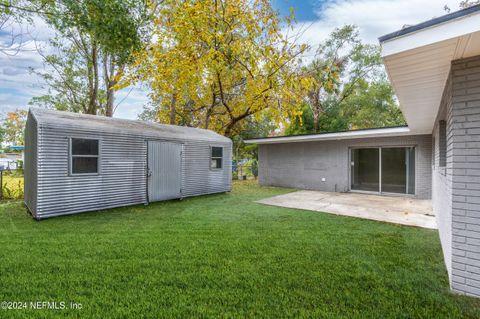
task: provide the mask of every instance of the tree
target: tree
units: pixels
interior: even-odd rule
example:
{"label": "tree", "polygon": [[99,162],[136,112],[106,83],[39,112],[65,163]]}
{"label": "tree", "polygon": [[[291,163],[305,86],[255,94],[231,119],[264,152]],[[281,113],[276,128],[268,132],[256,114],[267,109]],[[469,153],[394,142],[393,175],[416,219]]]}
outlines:
{"label": "tree", "polygon": [[318,133],[320,116],[326,111],[326,104],[333,99],[339,104],[349,97],[358,81],[362,79],[366,79],[375,75],[381,65],[381,60],[378,47],[376,46],[362,44],[359,38],[358,31],[355,26],[348,25],[341,28],[335,29],[324,43],[320,45],[313,60],[308,66],[303,69],[303,76],[310,79],[310,85],[307,89],[306,96],[307,103],[313,116],[313,131]]}
{"label": "tree", "polygon": [[[348,97],[338,104],[337,98],[333,97],[324,101],[324,110],[320,115],[318,121],[318,131],[323,132],[345,131],[347,130],[373,128],[405,125],[405,120],[396,102],[393,89],[384,75],[380,75],[371,82],[364,80],[358,80],[351,86],[352,90]],[[316,132],[313,125],[314,121],[312,112],[309,106],[305,105],[301,117],[291,122],[286,130],[285,134],[290,135],[296,135]],[[349,83],[346,87],[350,87]]]}
{"label": "tree", "polygon": [[108,116],[112,116],[115,108],[114,103],[114,92],[118,79],[122,76],[125,65],[129,63],[133,52],[142,48],[146,38],[146,28],[148,19],[147,10],[148,5],[147,1],[125,0],[60,0],[51,3],[47,12],[40,15],[57,31],[57,37],[51,41],[51,45],[57,50],[54,54],[44,55],[44,60],[48,70],[40,73],[49,87],[49,94],[33,99],[31,103],[40,105],[92,114],[102,113]]}
{"label": "tree", "polygon": [[394,92],[386,77],[382,77],[377,80],[370,83],[364,80],[359,80],[355,85],[350,96],[341,104],[342,116],[348,119],[348,129],[359,129],[398,126],[406,124],[402,113],[396,104]]}
{"label": "tree", "polygon": [[89,39],[82,34],[77,34],[73,33],[68,37],[58,36],[50,40],[50,47],[56,49],[53,54],[44,55],[39,51],[43,58],[45,70],[37,71],[31,69],[32,72],[42,77],[47,86],[48,92],[44,96],[33,97],[29,103],[30,105],[39,106],[60,110],[90,114],[96,114],[105,110],[105,90],[97,86],[99,81],[98,74],[92,72],[91,52]]}
{"label": "tree", "polygon": [[245,144],[244,140],[258,137],[269,136],[271,132],[275,131],[276,126],[274,122],[268,115],[264,114],[264,115],[257,119],[253,118],[247,118],[242,125],[243,129],[233,136],[232,135],[233,147],[233,155],[234,159],[243,159],[247,158],[258,159],[258,150],[257,145],[253,144]]}
{"label": "tree", "polygon": [[214,130],[230,137],[240,131],[249,118],[259,118],[267,112],[276,123],[296,114],[295,101],[298,97],[295,93],[298,85],[293,70],[300,54],[305,50],[307,46],[291,43],[281,31],[280,22],[277,13],[272,9],[268,0],[206,0],[192,1],[164,0],[160,6],[154,22],[154,32],[156,40],[145,50],[137,55],[137,59],[130,72],[129,80],[124,82],[124,85],[139,81],[147,82],[153,92],[150,96],[152,104],[156,106],[156,120],[173,124],[184,123]]}
{"label": "tree", "polygon": [[462,8],[463,9],[477,5],[479,5],[480,4],[480,0],[463,0],[465,1],[461,1],[459,5],[461,9]]}
{"label": "tree", "polygon": [[27,112],[26,110],[17,109],[17,110],[7,113],[2,125],[4,133],[5,142],[9,143],[13,145],[24,145],[24,130],[26,122]]}
{"label": "tree", "polygon": [[[43,8],[43,3],[50,0],[45,0],[36,2],[23,0],[0,0],[0,33],[9,35],[10,40],[0,43],[0,54],[8,55],[10,56],[18,54],[24,48],[24,43],[23,39],[25,35],[20,24],[23,21],[32,22],[28,13],[41,11]],[[20,32],[14,28],[20,26]]]}

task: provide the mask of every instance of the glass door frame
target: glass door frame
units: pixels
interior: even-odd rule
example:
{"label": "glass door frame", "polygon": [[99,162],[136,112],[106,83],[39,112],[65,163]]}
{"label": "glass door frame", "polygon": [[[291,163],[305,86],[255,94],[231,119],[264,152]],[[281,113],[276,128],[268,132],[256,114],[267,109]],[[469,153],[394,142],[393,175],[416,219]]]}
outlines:
{"label": "glass door frame", "polygon": [[[414,185],[415,193],[417,188],[416,182],[417,170],[417,161],[418,163],[417,154],[417,145],[384,145],[380,146],[353,146],[348,148],[348,176],[349,184],[348,188],[350,192],[374,194],[394,196],[405,196],[414,197],[416,194],[408,194],[408,180],[409,182],[408,166],[406,169],[407,171],[406,176],[407,180],[406,189],[406,193],[402,193],[384,192],[382,190],[382,148],[406,148],[404,149],[413,148],[415,151],[415,169],[414,167],[415,176]],[[352,150],[356,149],[379,149],[379,192],[372,191],[352,189]]]}

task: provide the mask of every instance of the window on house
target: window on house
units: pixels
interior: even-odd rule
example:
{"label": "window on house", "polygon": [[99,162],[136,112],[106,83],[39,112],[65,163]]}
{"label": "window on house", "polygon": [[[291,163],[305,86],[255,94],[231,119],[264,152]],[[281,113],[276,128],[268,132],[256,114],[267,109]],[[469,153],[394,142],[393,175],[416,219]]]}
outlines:
{"label": "window on house", "polygon": [[99,141],[94,139],[88,139],[72,138],[71,141],[70,156],[71,170],[71,174],[96,174],[100,171],[98,169],[99,167]]}
{"label": "window on house", "polygon": [[447,144],[446,127],[446,123],[444,120],[440,120],[442,121],[439,121],[439,137],[438,141],[439,145],[438,144],[439,160],[439,167],[445,167],[446,165],[446,160]]}
{"label": "window on house", "polygon": [[222,168],[223,154],[223,147],[211,147],[211,168],[214,169],[220,169]]}

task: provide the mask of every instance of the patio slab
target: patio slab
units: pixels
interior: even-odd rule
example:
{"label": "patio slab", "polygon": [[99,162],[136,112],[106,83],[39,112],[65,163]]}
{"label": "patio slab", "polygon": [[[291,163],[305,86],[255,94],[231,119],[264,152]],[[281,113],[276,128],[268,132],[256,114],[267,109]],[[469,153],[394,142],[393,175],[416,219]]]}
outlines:
{"label": "patio slab", "polygon": [[373,220],[432,229],[437,229],[437,224],[432,209],[431,200],[421,200],[408,197],[387,196],[353,193],[339,193],[302,190],[257,201],[258,203],[275,206],[308,210]]}

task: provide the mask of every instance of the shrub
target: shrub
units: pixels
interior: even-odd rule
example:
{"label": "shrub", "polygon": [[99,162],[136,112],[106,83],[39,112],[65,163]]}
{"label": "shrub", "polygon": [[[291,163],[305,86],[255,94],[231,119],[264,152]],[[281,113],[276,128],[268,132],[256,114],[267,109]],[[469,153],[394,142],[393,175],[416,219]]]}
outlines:
{"label": "shrub", "polygon": [[3,172],[3,181],[1,187],[2,195],[2,199],[7,200],[11,200],[22,199],[24,195],[24,183],[23,176],[21,172],[13,171],[8,172]]}

